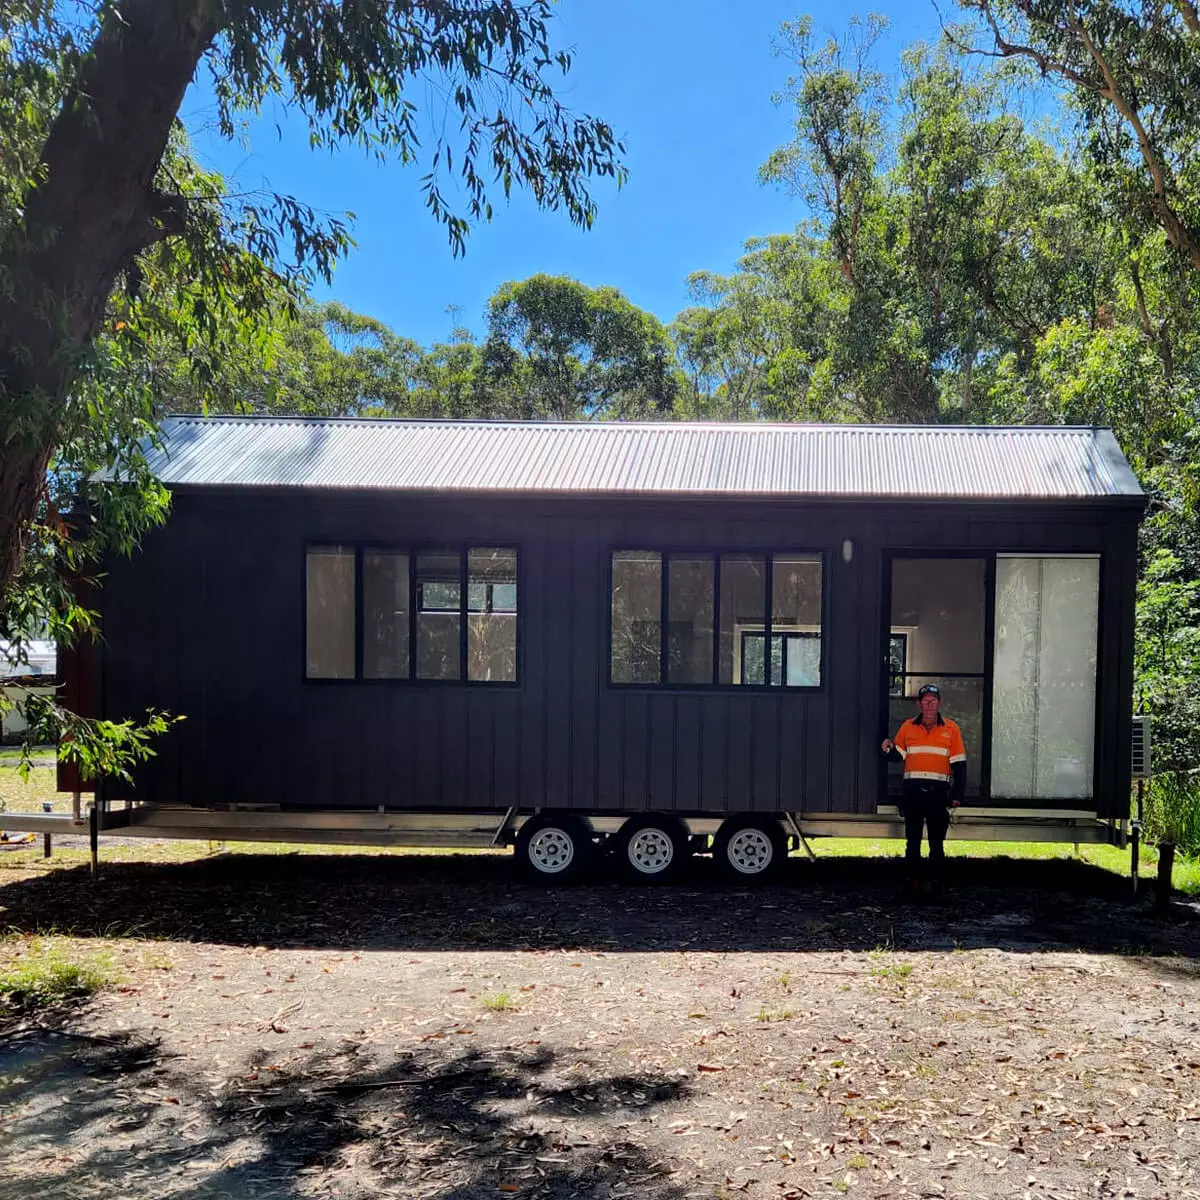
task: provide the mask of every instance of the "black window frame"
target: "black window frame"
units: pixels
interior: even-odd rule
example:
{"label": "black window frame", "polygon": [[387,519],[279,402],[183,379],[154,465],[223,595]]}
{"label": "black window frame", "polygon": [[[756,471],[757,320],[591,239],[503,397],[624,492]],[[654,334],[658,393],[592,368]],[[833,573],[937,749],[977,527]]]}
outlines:
{"label": "black window frame", "polygon": [[[825,692],[827,684],[828,658],[829,551],[823,548],[799,547],[723,546],[719,548],[678,546],[662,547],[629,541],[606,548],[606,570],[607,602],[603,609],[605,622],[606,686],[613,690],[664,693],[709,693],[767,695],[799,695]],[[763,626],[761,630],[743,631],[770,639],[773,633],[774,559],[789,556],[805,557],[819,564],[821,588],[819,630],[804,633],[820,638],[819,685],[772,684],[766,661],[764,665],[764,684],[720,683],[720,618],[721,558],[761,557],[765,560]],[[657,682],[623,682],[613,680],[613,567],[615,554],[638,551],[659,555],[661,564],[659,678]],[[669,563],[672,556],[685,559],[707,558],[713,561],[713,668],[711,683],[690,683],[668,682],[669,636]],[[784,628],[783,635],[798,632]]]}
{"label": "black window frame", "polygon": [[[522,570],[523,554],[520,545],[509,541],[429,541],[398,543],[385,540],[331,537],[305,539],[300,556],[301,636],[300,670],[302,684],[319,686],[349,686],[358,685],[412,688],[470,687],[490,690],[519,688],[523,681],[523,599],[525,588]],[[515,555],[517,608],[514,612],[516,644],[514,658],[515,678],[511,680],[468,679],[468,604],[469,554],[480,550],[509,551]],[[313,677],[308,674],[307,619],[308,615],[307,566],[310,551],[339,545],[354,551],[354,598],[355,672],[353,677]],[[363,579],[363,557],[367,553],[407,555],[409,562],[408,592],[409,674],[405,677],[366,677],[363,673],[364,600]],[[418,595],[416,563],[420,555],[432,553],[458,554],[459,562],[459,676],[455,678],[420,678],[417,674],[417,635]],[[423,609],[427,612],[450,613],[450,609]]]}

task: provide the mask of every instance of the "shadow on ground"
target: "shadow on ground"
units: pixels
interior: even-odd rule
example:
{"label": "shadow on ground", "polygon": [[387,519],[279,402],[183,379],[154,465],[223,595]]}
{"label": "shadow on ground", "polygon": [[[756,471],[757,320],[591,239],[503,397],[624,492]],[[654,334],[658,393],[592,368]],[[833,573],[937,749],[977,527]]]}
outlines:
{"label": "shadow on ground", "polygon": [[1190,907],[1177,905],[1169,920],[1154,919],[1145,900],[1131,902],[1128,881],[1077,860],[950,859],[945,899],[940,905],[907,906],[899,900],[902,863],[895,859],[791,860],[781,883],[755,890],[724,887],[713,878],[710,863],[697,861],[680,881],[667,887],[636,887],[597,882],[560,890],[535,888],[519,881],[510,860],[489,856],[298,856],[230,855],[178,864],[108,864],[94,881],[83,868],[23,876],[0,887],[0,926],[22,932],[55,931],[76,936],[137,936],[268,947],[405,950],[598,948],[640,951],[870,950],[881,945],[913,950],[996,946],[1015,950],[1072,949],[1200,957],[1200,920]]}
{"label": "shadow on ground", "polygon": [[442,1200],[478,1200],[508,1193],[557,1200],[611,1192],[663,1200],[680,1197],[667,1163],[652,1162],[634,1141],[613,1140],[613,1123],[634,1122],[659,1105],[685,1097],[688,1081],[676,1077],[596,1075],[578,1061],[561,1067],[550,1052],[412,1053],[380,1058],[355,1043],[278,1064],[265,1050],[222,1072],[181,1071],[151,1043],[65,1034],[37,1027],[0,1040],[0,1112],[7,1111],[5,1143],[22,1149],[3,1166],[9,1200],[112,1194],[141,1198],[169,1194],[176,1200],[239,1196],[311,1197],[314,1174],[331,1193],[346,1197],[436,1195]]}

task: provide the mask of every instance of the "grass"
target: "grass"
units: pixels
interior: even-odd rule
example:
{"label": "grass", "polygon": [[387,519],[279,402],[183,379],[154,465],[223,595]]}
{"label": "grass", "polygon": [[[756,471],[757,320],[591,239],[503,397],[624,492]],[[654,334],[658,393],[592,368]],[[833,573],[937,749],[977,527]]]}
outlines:
{"label": "grass", "polygon": [[913,969],[913,965],[906,963],[879,966],[870,969],[869,974],[874,977],[904,980],[911,976]]}
{"label": "grass", "polygon": [[793,1011],[789,1009],[775,1010],[768,1010],[763,1005],[755,1017],[756,1021],[760,1023],[773,1023],[790,1020],[794,1016]]}
{"label": "grass", "polygon": [[[1073,843],[1048,843],[959,840],[946,842],[947,858],[985,859],[1000,858],[1029,861],[1074,860],[1084,862],[1124,877],[1129,875],[1130,858],[1128,849],[1098,844],[1081,844],[1077,853]],[[897,839],[822,838],[813,842],[818,858],[864,858],[897,857],[903,855],[904,843]],[[1177,854],[1173,874],[1173,886],[1184,895],[1200,895],[1200,858],[1189,859]],[[1156,869],[1157,853],[1153,847],[1143,845],[1139,860],[1143,880],[1152,877]]]}
{"label": "grass", "polygon": [[515,1010],[518,1006],[512,996],[505,992],[481,996],[481,1002],[489,1011],[500,1012]]}
{"label": "grass", "polygon": [[1162,774],[1151,780],[1145,791],[1144,823],[1147,836],[1160,840],[1170,839],[1176,841],[1180,850],[1194,856],[1200,852],[1200,792],[1195,775],[1188,773]]}
{"label": "grass", "polygon": [[110,956],[102,953],[91,953],[82,958],[75,957],[66,939],[12,937],[0,944],[0,1000],[19,1008],[37,1008],[86,997],[115,981],[117,977]]}

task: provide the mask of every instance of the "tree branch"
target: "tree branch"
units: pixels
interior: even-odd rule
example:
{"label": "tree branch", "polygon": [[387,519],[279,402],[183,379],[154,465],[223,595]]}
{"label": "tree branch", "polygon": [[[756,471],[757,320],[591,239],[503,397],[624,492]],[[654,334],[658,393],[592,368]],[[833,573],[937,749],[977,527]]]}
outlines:
{"label": "tree branch", "polygon": [[1187,255],[1193,267],[1200,271],[1200,243],[1186,227],[1167,197],[1168,183],[1164,166],[1145,127],[1135,103],[1126,98],[1119,87],[1110,64],[1081,20],[1072,13],[1068,23],[1100,71],[1105,83],[1104,95],[1125,119],[1134,131],[1142,157],[1153,181],[1153,205],[1171,245]]}
{"label": "tree branch", "polygon": [[1187,29],[1195,36],[1200,37],[1200,11],[1195,3],[1190,0],[1172,0],[1179,11]]}
{"label": "tree branch", "polygon": [[[1026,57],[1035,63],[1043,75],[1055,75],[1110,103],[1132,129],[1144,164],[1151,177],[1153,211],[1171,246],[1185,255],[1194,269],[1200,270],[1200,240],[1184,223],[1168,197],[1170,188],[1164,163],[1134,101],[1122,91],[1109,61],[1079,16],[1071,8],[1065,26],[1043,21],[1034,13],[1029,0],[1017,0],[1017,8],[1030,24],[1047,26],[1060,36],[1074,39],[1080,44],[1100,73],[1100,80],[1092,79],[1066,62],[1052,56],[1034,46],[1010,41],[1004,34],[992,8],[991,0],[980,0],[978,8],[992,33],[995,48],[991,51],[968,48],[970,52],[992,57]],[[1178,6],[1189,29],[1200,28],[1200,15],[1193,0],[1171,0]]]}

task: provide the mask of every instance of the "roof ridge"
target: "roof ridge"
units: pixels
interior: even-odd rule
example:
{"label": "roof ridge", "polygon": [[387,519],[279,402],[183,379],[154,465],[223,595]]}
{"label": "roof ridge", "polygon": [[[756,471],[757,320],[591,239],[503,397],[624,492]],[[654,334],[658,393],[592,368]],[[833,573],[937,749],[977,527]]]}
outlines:
{"label": "roof ridge", "polygon": [[189,414],[168,414],[162,421],[206,425],[229,424],[263,425],[358,426],[383,428],[408,427],[511,429],[575,432],[658,430],[668,431],[781,432],[795,431],[876,434],[900,432],[910,435],[925,433],[941,435],[960,433],[999,435],[1015,433],[1026,434],[1095,434],[1112,430],[1103,425],[896,423],[745,421],[561,421],[473,418],[311,416],[299,414]]}

